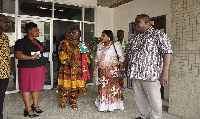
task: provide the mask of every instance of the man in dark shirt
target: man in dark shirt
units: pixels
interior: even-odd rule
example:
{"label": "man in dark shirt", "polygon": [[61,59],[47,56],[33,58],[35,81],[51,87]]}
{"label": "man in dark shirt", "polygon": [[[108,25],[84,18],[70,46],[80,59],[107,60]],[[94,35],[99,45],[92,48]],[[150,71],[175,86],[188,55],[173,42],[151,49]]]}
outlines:
{"label": "man in dark shirt", "polygon": [[3,119],[3,104],[6,90],[8,85],[10,74],[10,49],[8,37],[7,35],[3,33],[3,29],[4,30],[8,29],[8,25],[9,21],[7,17],[3,15],[0,14],[0,63],[1,61],[0,66],[0,119]]}

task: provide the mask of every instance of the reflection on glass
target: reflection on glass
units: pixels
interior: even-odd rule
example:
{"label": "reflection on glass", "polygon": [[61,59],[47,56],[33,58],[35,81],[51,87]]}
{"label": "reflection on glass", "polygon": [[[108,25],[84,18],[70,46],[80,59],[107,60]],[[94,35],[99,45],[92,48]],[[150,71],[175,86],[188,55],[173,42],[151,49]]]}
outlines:
{"label": "reflection on glass", "polygon": [[95,22],[94,21],[94,8],[85,8],[85,19],[84,17],[85,21]]}
{"label": "reflection on glass", "polygon": [[49,63],[48,58],[44,58],[46,59],[46,72],[45,79],[46,77],[44,84],[47,85],[51,85],[51,81],[50,70],[50,61]]}
{"label": "reflection on glass", "polygon": [[53,37],[53,74],[54,84],[57,83],[57,79],[59,70],[60,63],[59,62],[58,56],[59,48],[58,48],[60,44],[61,44],[64,39],[65,41],[65,34],[66,32],[70,32],[71,29],[76,28],[80,28],[80,23],[78,22],[61,21],[60,21],[57,20],[53,21],[53,34],[54,32]]}
{"label": "reflection on glass", "polygon": [[[15,43],[15,36],[16,38],[15,33],[15,18],[13,17],[7,16],[8,20],[9,18],[10,23],[8,25],[8,29],[6,30],[4,30],[4,33],[8,36],[10,43],[9,41],[10,47],[13,47]],[[13,53],[13,51],[11,48],[11,53]]]}
{"label": "reflection on glass", "polygon": [[[91,41],[93,40],[94,36],[94,24],[86,24],[85,22],[84,27],[84,41],[86,41],[89,45],[90,47],[91,45]],[[93,69],[93,58],[90,58],[91,62],[89,65],[89,69],[90,71],[91,77],[93,77],[92,73]],[[92,83],[93,82],[92,78],[90,79],[88,79],[86,83]],[[92,47],[89,48],[92,50]]]}
{"label": "reflection on glass", "polygon": [[66,32],[70,32],[71,29],[76,28],[80,28],[80,23],[78,22],[61,21],[56,20],[54,21],[53,22],[54,27],[53,25],[54,30],[53,28],[54,38],[54,42],[57,44],[59,44],[59,42],[65,39],[65,34]]}
{"label": "reflection on glass", "polygon": [[44,25],[44,43],[43,44],[44,48],[44,52],[50,52],[50,22],[45,22]]}
{"label": "reflection on glass", "polygon": [[[0,13],[7,13],[14,14],[15,12],[15,0],[0,0]],[[9,4],[8,5],[8,3],[9,3]]]}
{"label": "reflection on glass", "polygon": [[22,15],[38,16],[47,17],[51,17],[52,13],[52,3],[50,2],[45,2],[33,0],[19,0],[19,14]]}
{"label": "reflection on glass", "polygon": [[[27,20],[22,20],[21,23],[21,38],[23,38],[26,34],[25,29],[25,25],[30,22],[32,22],[36,24],[37,24],[37,26],[39,30],[40,34],[39,32],[39,37],[35,38],[38,40],[43,43],[45,39],[45,36],[49,36],[50,32],[50,24],[51,23],[47,22],[34,21],[33,19],[33,21]],[[48,40],[47,38],[46,40]]]}
{"label": "reflection on glass", "polygon": [[71,5],[67,5],[61,4],[56,3],[54,7],[55,8],[54,10],[55,18],[67,19],[72,20],[82,20],[82,7],[75,6]]}
{"label": "reflection on glass", "polygon": [[85,31],[84,36],[84,40],[89,44],[90,44],[94,37],[94,24],[86,24],[85,22],[84,27],[84,33]]}
{"label": "reflection on glass", "polygon": [[10,74],[9,83],[7,89],[7,91],[11,91],[16,90],[16,73],[15,62],[15,58],[13,57],[9,58],[11,59],[10,68],[11,70]]}

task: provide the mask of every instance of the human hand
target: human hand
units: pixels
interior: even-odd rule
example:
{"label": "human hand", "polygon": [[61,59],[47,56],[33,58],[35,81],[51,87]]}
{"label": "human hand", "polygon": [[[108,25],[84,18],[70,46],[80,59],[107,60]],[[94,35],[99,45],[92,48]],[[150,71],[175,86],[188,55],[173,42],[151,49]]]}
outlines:
{"label": "human hand", "polygon": [[32,60],[36,60],[40,58],[39,57],[36,53],[32,56]]}
{"label": "human hand", "polygon": [[46,72],[47,72],[47,70],[46,66],[44,67]]}
{"label": "human hand", "polygon": [[70,68],[74,68],[75,67],[75,63],[69,59],[65,59],[65,60],[68,64],[70,67]]}
{"label": "human hand", "polygon": [[123,73],[124,74],[121,70],[119,73],[119,78],[121,79],[125,78],[124,77]]}
{"label": "human hand", "polygon": [[75,63],[71,61],[69,64],[71,68],[75,68]]}
{"label": "human hand", "polygon": [[162,73],[160,80],[160,85],[164,86],[168,84],[168,72],[164,73]]}
{"label": "human hand", "polygon": [[96,77],[97,76],[96,73],[96,69],[94,69],[93,72],[93,76]]}

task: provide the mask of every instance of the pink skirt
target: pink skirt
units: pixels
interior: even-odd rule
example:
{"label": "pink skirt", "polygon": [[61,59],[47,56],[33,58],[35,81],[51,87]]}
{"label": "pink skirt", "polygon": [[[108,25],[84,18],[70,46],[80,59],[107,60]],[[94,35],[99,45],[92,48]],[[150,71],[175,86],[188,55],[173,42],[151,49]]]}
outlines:
{"label": "pink skirt", "polygon": [[35,91],[42,90],[44,86],[45,76],[46,73],[45,66],[40,66],[42,67],[28,68],[18,68],[18,72],[19,78],[18,77],[19,85],[19,90],[23,92],[31,92]]}

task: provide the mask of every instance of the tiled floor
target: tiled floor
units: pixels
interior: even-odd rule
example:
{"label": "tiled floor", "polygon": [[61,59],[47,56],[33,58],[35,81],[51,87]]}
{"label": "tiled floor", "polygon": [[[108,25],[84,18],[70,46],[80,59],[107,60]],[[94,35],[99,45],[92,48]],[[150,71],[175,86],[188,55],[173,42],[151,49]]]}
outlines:
{"label": "tiled floor", "polygon": [[[55,89],[49,90],[45,90],[41,91],[40,96],[40,101],[39,105],[41,109],[45,111],[45,112],[35,119],[133,119],[139,116],[140,116],[140,114],[135,102],[132,89],[128,89],[126,88],[124,96],[124,105],[125,109],[123,111],[117,110],[112,111],[114,112],[105,113],[97,111],[97,109],[94,103],[95,99],[97,95],[97,86],[93,85],[94,86],[87,86],[88,92],[89,93],[85,96],[79,96],[78,102],[77,105],[79,109],[77,110],[72,110],[68,103],[66,107],[66,108],[62,110],[58,108],[59,102],[59,95],[57,94],[56,93]],[[24,104],[21,95],[23,94],[19,93],[15,93],[17,94],[10,94],[6,95],[4,105],[4,118],[6,119],[26,119],[29,117],[25,118],[24,118],[23,113],[24,108]],[[163,119],[180,119],[178,118],[168,114],[165,110],[163,113]],[[163,106],[166,111],[167,108],[167,101],[164,101],[164,106]]]}

